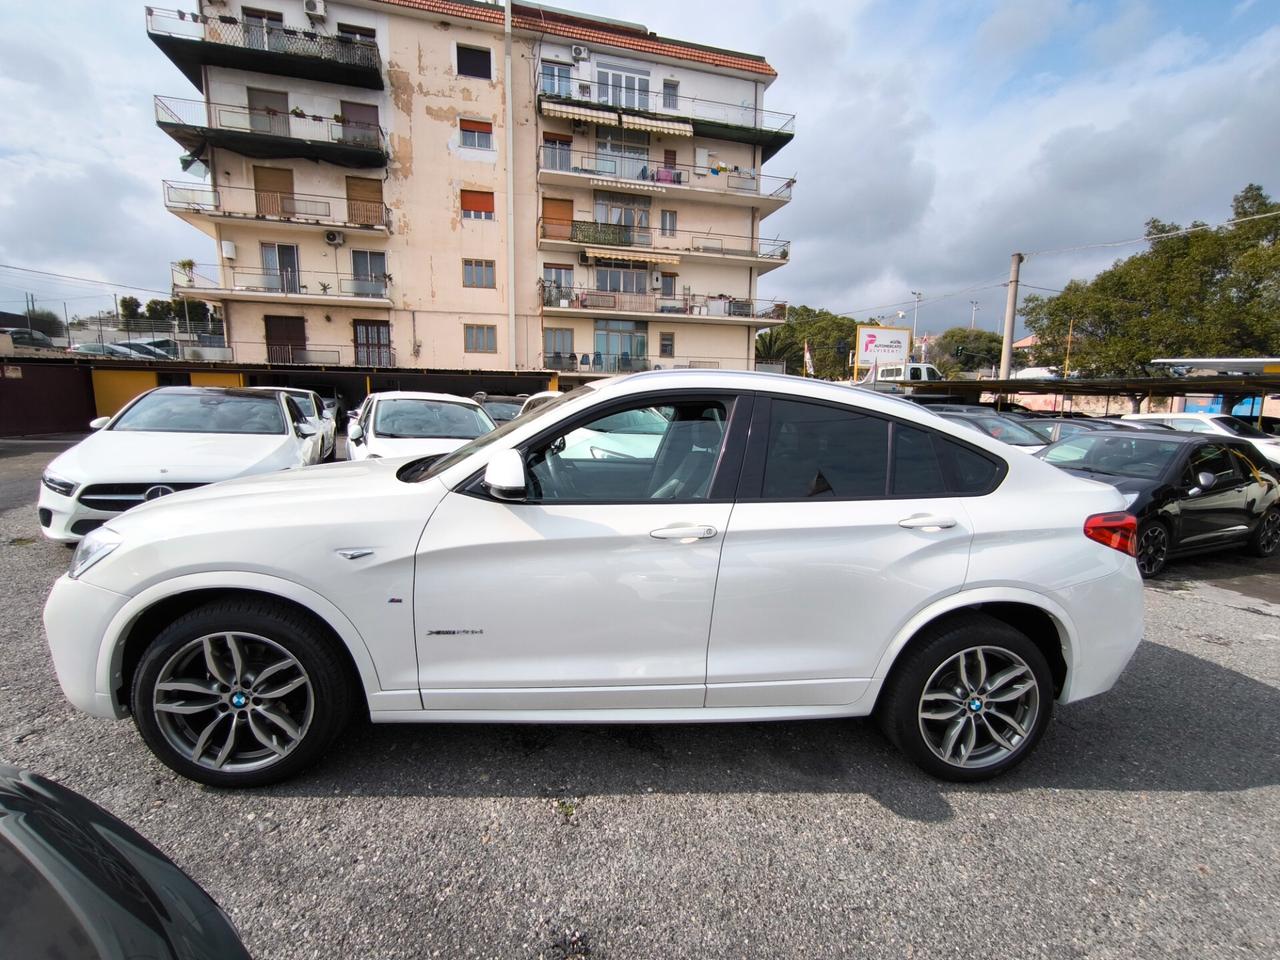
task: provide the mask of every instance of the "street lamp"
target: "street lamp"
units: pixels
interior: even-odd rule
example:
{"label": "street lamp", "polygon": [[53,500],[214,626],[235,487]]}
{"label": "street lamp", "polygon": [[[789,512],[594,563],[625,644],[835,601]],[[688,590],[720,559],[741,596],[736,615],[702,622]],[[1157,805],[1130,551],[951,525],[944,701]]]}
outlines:
{"label": "street lamp", "polygon": [[979,302],[975,300],[971,300],[970,303],[972,308],[970,330],[975,329],[976,319],[976,313],[979,308]]}
{"label": "street lamp", "polygon": [[918,321],[918,308],[923,295],[921,292],[911,291],[915,301],[913,313],[912,342],[912,354],[914,358]]}

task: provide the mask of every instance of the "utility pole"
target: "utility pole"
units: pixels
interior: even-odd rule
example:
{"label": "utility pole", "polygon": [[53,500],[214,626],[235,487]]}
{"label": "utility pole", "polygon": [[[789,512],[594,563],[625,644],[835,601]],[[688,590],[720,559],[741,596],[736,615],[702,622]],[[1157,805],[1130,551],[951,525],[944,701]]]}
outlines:
{"label": "utility pole", "polygon": [[915,301],[913,313],[912,340],[912,347],[911,351],[913,358],[915,353],[915,346],[917,334],[918,318],[918,309],[922,297],[922,293],[915,291],[911,291]]}
{"label": "utility pole", "polygon": [[971,313],[971,317],[970,330],[975,329],[976,319],[976,313],[979,308],[979,302],[975,300],[971,300],[970,302],[972,310]]}
{"label": "utility pole", "polygon": [[1016,315],[1020,266],[1024,259],[1022,253],[1013,253],[1011,259],[1010,277],[1008,287],[1000,365],[1000,380],[1008,380],[1012,359],[1012,346]]}
{"label": "utility pole", "polygon": [[34,294],[26,293],[26,307],[25,311],[29,334],[32,329],[32,324],[31,315],[34,308],[35,300]]}

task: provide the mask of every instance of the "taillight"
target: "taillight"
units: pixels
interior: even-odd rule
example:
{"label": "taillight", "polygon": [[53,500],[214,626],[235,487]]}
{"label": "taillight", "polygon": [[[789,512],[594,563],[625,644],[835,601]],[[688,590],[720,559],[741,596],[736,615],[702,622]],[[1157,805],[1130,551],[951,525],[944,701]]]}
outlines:
{"label": "taillight", "polygon": [[1123,552],[1131,556],[1136,556],[1137,538],[1137,521],[1135,516],[1129,513],[1119,512],[1092,515],[1086,519],[1083,530],[1086,537],[1113,549]]}

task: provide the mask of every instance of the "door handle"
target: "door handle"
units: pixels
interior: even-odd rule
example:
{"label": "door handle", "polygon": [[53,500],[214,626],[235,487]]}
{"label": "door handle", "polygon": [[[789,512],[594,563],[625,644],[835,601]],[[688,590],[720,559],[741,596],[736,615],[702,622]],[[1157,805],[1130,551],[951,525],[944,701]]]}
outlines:
{"label": "door handle", "polygon": [[713,526],[702,524],[680,524],[651,530],[650,537],[661,540],[677,540],[683,542],[690,542],[700,539],[707,539],[715,537],[718,530]]}
{"label": "door handle", "polygon": [[948,516],[923,514],[916,514],[899,521],[899,527],[932,531],[951,528],[956,526],[956,520]]}

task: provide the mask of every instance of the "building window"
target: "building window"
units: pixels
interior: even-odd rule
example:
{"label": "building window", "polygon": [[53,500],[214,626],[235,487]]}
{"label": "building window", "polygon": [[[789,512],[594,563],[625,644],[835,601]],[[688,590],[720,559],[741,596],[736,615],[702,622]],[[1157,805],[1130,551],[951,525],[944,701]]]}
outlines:
{"label": "building window", "polygon": [[495,260],[463,259],[464,271],[463,287],[496,288],[495,269]]}
{"label": "building window", "polygon": [[565,97],[569,97],[571,83],[570,74],[572,69],[569,65],[547,61],[543,61],[541,65],[541,79],[540,92],[547,95]]}
{"label": "building window", "polygon": [[677,211],[671,210],[661,210],[661,235],[669,237],[675,237],[677,229]]}
{"label": "building window", "polygon": [[677,152],[673,149],[664,149],[664,156],[663,165],[665,169],[674,170],[677,165]]}
{"label": "building window", "polygon": [[675,354],[674,337],[676,335],[672,332],[661,332],[659,335],[659,356],[663,358],[674,358]]}
{"label": "building window", "polygon": [[668,80],[663,81],[663,108],[673,110],[679,109],[679,82]]}
{"label": "building window", "polygon": [[602,292],[614,292],[640,294],[648,293],[649,271],[646,264],[635,264],[629,261],[597,261],[596,274],[596,290]]}
{"label": "building window", "polygon": [[387,280],[386,255],[384,251],[352,250],[352,293],[361,296],[385,297]]}
{"label": "building window", "polygon": [[676,293],[676,284],[678,275],[674,273],[667,273],[663,272],[661,276],[660,292],[662,297],[675,297]]}
{"label": "building window", "polygon": [[556,305],[561,300],[573,297],[574,269],[571,265],[553,264],[545,264],[543,280],[544,288],[544,301],[546,305]]}
{"label": "building window", "polygon": [[337,35],[342,38],[356,42],[374,44],[376,40],[376,31],[372,28],[361,26],[338,23],[337,28]]}
{"label": "building window", "polygon": [[341,129],[341,142],[377,147],[380,141],[378,105],[347,101],[340,101]]}
{"label": "building window", "polygon": [[648,227],[651,198],[609,191],[594,191],[594,212],[595,222],[601,224],[613,224],[631,227]]}
{"label": "building window", "polygon": [[461,190],[461,211],[463,219],[484,220],[494,220],[494,194],[490,192],[467,190]]}
{"label": "building window", "polygon": [[544,360],[559,360],[572,359],[574,355],[574,331],[570,328],[544,328]]}
{"label": "building window", "polygon": [[262,289],[274,292],[295,293],[300,292],[298,246],[290,244],[262,243],[260,247],[263,272],[262,281]]}
{"label": "building window", "polygon": [[542,160],[544,169],[552,170],[569,171],[572,167],[572,149],[573,141],[571,137],[555,134],[544,134],[543,156]]}
{"label": "building window", "polygon": [[492,79],[491,53],[489,49],[469,47],[457,45],[457,75],[478,78],[488,80]]}
{"label": "building window", "polygon": [[283,50],[285,41],[283,30],[283,15],[277,12],[247,8],[242,8],[242,20],[245,46],[256,49],[267,50]]}
{"label": "building window", "polygon": [[596,75],[598,101],[612,106],[646,110],[650,108],[649,95],[649,77],[647,72],[630,70],[619,66],[602,64]]}
{"label": "building window", "polygon": [[356,364],[362,366],[392,366],[393,362],[390,337],[390,322],[383,320],[353,320],[353,334]]}
{"label": "building window", "polygon": [[468,353],[496,353],[496,326],[490,325],[469,325],[464,325],[464,350]]}
{"label": "building window", "polygon": [[493,150],[493,124],[489,122],[461,119],[459,123],[460,131],[460,146],[488,150]]}

